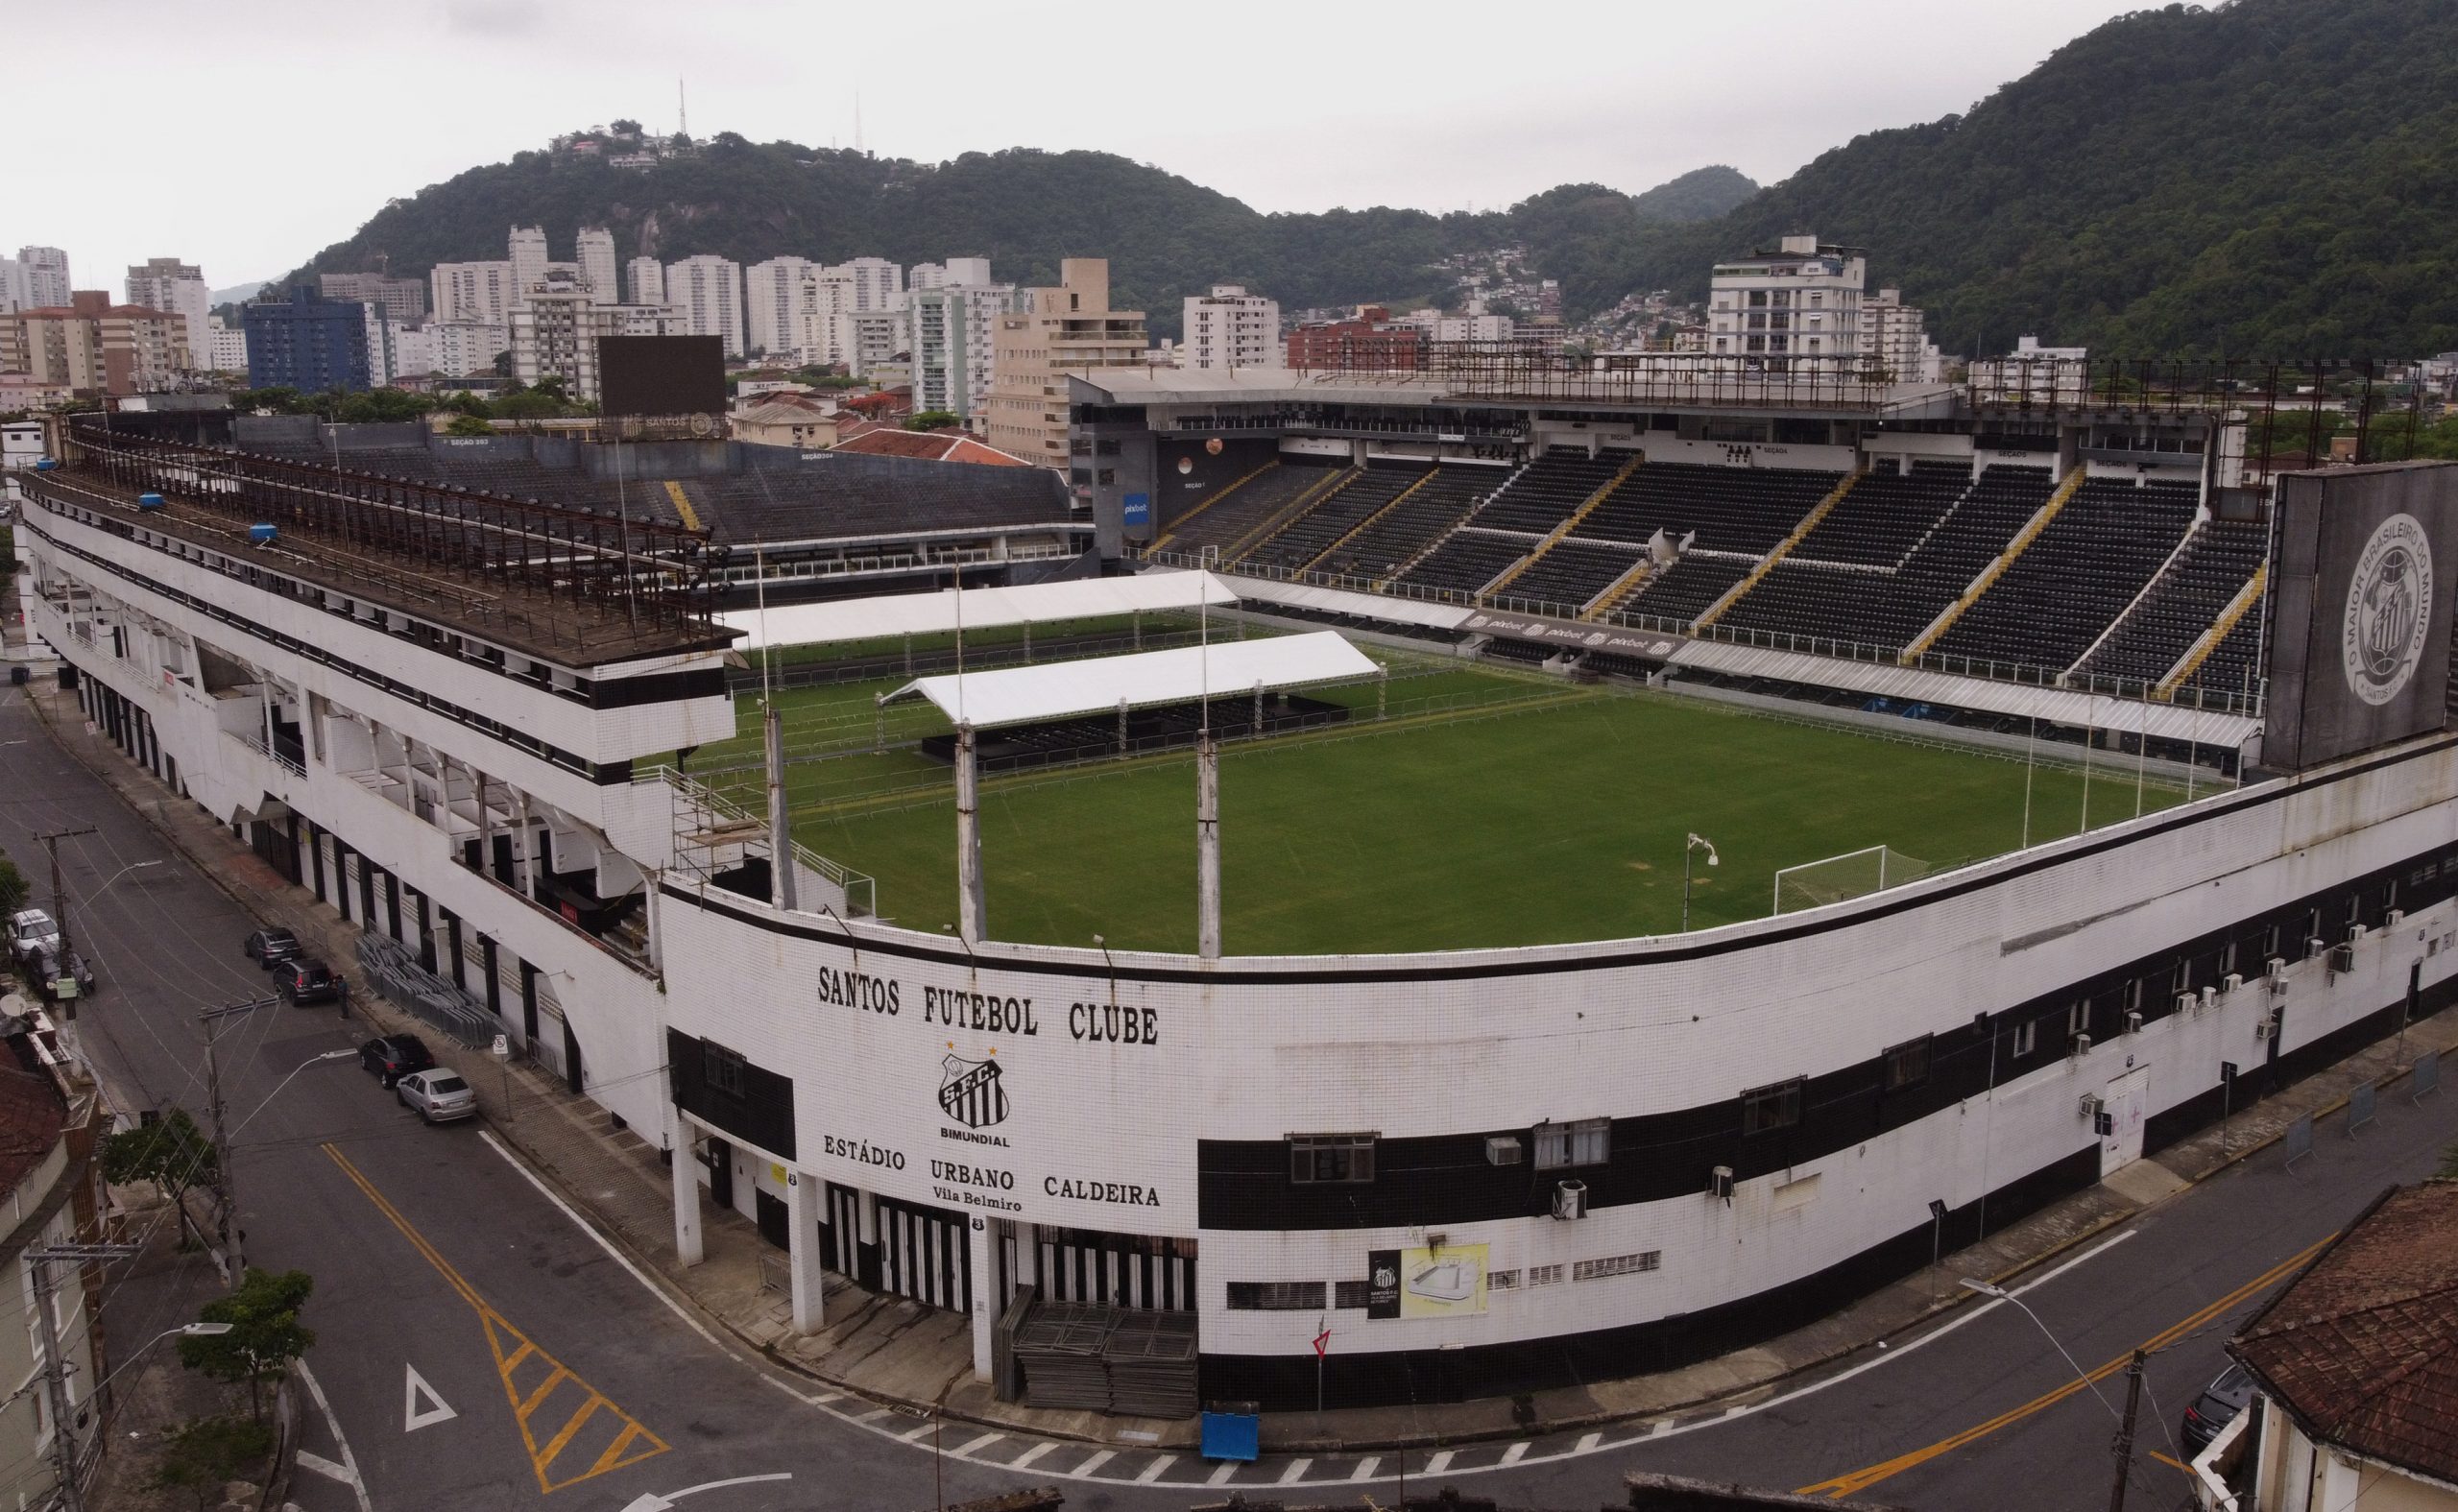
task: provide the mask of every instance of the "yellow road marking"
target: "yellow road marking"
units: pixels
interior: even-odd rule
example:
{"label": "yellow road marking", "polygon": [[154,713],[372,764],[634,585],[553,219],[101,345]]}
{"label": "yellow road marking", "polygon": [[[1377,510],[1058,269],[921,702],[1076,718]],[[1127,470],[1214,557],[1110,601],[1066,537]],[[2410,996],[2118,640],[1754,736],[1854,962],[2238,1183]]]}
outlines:
{"label": "yellow road marking", "polygon": [[2151,1457],[2177,1469],[2191,1474],[2190,1466],[2159,1451],[2153,1450],[2149,1452]]}
{"label": "yellow road marking", "polygon": [[[2128,1367],[2133,1352],[2129,1350],[2087,1373],[2022,1404],[1931,1445],[1868,1467],[1799,1489],[1798,1495],[1850,1496],[2030,1417]],[[2142,1343],[2141,1350],[2150,1354],[2186,1335],[2301,1267],[2337,1236],[2334,1233]]]}
{"label": "yellow road marking", "polygon": [[687,495],[680,482],[666,479],[664,486],[682,520],[688,529],[698,531],[704,528],[691,502]]}
{"label": "yellow road marking", "polygon": [[[332,1143],[321,1147],[407,1242],[477,1314],[542,1494],[549,1493],[665,1452],[669,1446],[535,1344],[490,1305]],[[588,1470],[556,1479],[551,1469],[588,1424],[607,1415],[615,1426],[611,1441],[598,1451]],[[541,1445],[531,1420],[561,1389],[566,1398],[576,1391],[582,1395],[552,1437]],[[534,1361],[547,1368],[543,1378],[525,1393],[515,1382],[515,1372]]]}

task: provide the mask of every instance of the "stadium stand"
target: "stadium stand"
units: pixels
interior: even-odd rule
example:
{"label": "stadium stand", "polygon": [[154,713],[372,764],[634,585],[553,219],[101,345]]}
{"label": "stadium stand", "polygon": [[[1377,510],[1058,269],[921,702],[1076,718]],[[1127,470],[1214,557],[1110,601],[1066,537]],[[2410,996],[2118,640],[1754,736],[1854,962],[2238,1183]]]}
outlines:
{"label": "stadium stand", "polygon": [[2242,589],[2265,559],[2268,530],[2261,523],[2208,520],[2198,524],[2187,540],[2120,621],[2073,670],[2079,673],[2157,683],[2174,667]]}
{"label": "stadium stand", "polygon": [[[2059,481],[2050,469],[1993,465],[1969,483],[1948,512],[1931,525],[1894,567],[1845,568],[1813,556],[1811,544],[1834,520],[1832,514],[1795,553],[1779,564],[1723,614],[1718,628],[1809,637],[1897,649],[1910,643],[1955,600],[2053,494]],[[1635,600],[1628,608],[1655,613]]]}
{"label": "stadium stand", "polygon": [[1437,467],[1432,475],[1334,546],[1313,564],[1315,571],[1378,581],[1386,578],[1473,511],[1507,476],[1501,468],[1455,465]]}
{"label": "stadium stand", "polygon": [[1916,544],[1950,511],[1971,482],[1971,469],[1966,464],[1916,462],[1908,473],[1877,468],[1856,483],[1795,548],[1793,559],[1892,568],[1898,566]]}
{"label": "stadium stand", "polygon": [[1762,556],[1790,534],[1844,475],[1838,471],[1753,468],[1651,462],[1631,471],[1578,525],[1576,539],[1645,544],[1659,528],[1676,540],[1696,531],[1695,547]]}
{"label": "stadium stand", "polygon": [[1417,561],[1395,581],[1405,585],[1441,589],[1461,596],[1472,594],[1527,555],[1535,542],[1526,536],[1493,533],[1471,527],[1456,530],[1433,551]]}
{"label": "stadium stand", "polygon": [[1636,614],[1682,624],[1694,620],[1755,567],[1756,558],[1693,551],[1643,581],[1635,593],[1615,606],[1616,613]]}
{"label": "stadium stand", "polygon": [[1560,541],[1505,587],[1504,594],[1509,598],[1557,606],[1563,613],[1574,614],[1639,564],[1645,548],[1620,543],[1596,543],[1574,537]]}
{"label": "stadium stand", "polygon": [[1198,556],[1207,548],[1217,548],[1225,558],[1256,533],[1265,530],[1311,492],[1336,485],[1352,470],[1281,462],[1238,484],[1176,524],[1158,545],[1163,549]]}
{"label": "stadium stand", "polygon": [[1582,451],[1557,447],[1549,449],[1521,471],[1479,510],[1470,522],[1480,528],[1526,532],[1539,537],[1554,531],[1633,458],[1627,451],[1604,451],[1592,458]]}
{"label": "stadium stand", "polygon": [[2180,544],[2199,507],[2198,490],[2189,484],[2138,483],[2127,478],[2088,477],[2032,542],[1931,647],[1941,655],[2066,669],[2133,601]]}
{"label": "stadium stand", "polygon": [[2230,692],[2252,689],[2260,679],[2259,655],[2266,605],[2257,605],[2241,618],[2187,680],[2187,685]]}
{"label": "stadium stand", "polygon": [[1347,535],[1410,490],[1431,478],[1431,468],[1380,463],[1371,465],[1336,489],[1320,496],[1235,561],[1292,571],[1306,568]]}

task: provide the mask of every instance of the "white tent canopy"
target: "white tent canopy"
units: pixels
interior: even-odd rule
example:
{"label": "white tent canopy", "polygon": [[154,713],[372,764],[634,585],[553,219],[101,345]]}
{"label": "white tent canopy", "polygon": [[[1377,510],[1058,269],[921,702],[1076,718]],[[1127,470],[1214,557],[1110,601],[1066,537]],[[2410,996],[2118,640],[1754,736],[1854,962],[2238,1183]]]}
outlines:
{"label": "white tent canopy", "polygon": [[1193,702],[1207,696],[1220,698],[1372,677],[1379,666],[1336,632],[1298,635],[918,679],[881,697],[881,704],[918,695],[928,700],[953,722],[987,729],[1116,711],[1122,704],[1131,708]]}
{"label": "white tent canopy", "polygon": [[1201,571],[1155,571],[1127,576],[838,600],[720,612],[718,622],[746,634],[741,650],[856,641],[882,637],[1066,621],[1236,603],[1238,595],[1216,576]]}

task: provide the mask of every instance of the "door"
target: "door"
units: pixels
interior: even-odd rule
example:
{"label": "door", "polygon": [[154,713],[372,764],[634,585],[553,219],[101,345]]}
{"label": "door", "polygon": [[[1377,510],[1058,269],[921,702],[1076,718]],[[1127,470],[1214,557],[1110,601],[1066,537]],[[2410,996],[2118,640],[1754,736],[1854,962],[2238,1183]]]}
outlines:
{"label": "door", "polygon": [[971,1308],[970,1244],[966,1214],[954,1211],[881,1198],[878,1199],[881,1253],[881,1289],[936,1308],[964,1312]]}
{"label": "door", "polygon": [[859,1198],[856,1189],[829,1183],[825,1188],[824,1220],[821,1226],[824,1267],[849,1277],[858,1277]]}
{"label": "door", "polygon": [[755,1191],[755,1216],[759,1233],[767,1243],[781,1250],[790,1249],[791,1236],[788,1203],[761,1188]]}
{"label": "door", "polygon": [[2101,1137],[2101,1169],[2102,1179],[2142,1158],[2150,1067],[2139,1067],[2109,1082],[2104,1097],[2104,1111],[2109,1119],[2109,1132]]}

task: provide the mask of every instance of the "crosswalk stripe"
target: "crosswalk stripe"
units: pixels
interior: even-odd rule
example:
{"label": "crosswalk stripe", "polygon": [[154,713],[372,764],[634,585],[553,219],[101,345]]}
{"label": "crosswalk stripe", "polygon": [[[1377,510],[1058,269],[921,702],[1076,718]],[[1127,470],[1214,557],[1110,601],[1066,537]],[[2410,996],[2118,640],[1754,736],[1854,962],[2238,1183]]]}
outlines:
{"label": "crosswalk stripe", "polygon": [[1278,1483],[1284,1485],[1295,1482],[1302,1478],[1313,1463],[1311,1458],[1300,1458],[1293,1461],[1286,1468]]}
{"label": "crosswalk stripe", "polygon": [[1215,1486],[1227,1483],[1235,1474],[1241,1462],[1237,1461],[1225,1461],[1218,1466],[1207,1483]]}
{"label": "crosswalk stripe", "polygon": [[1020,1470],[1028,1467],[1057,1446],[1053,1441],[1043,1441],[1029,1447],[1016,1459],[1010,1463],[1008,1468]]}
{"label": "crosswalk stripe", "polygon": [[985,1447],[1005,1437],[1004,1433],[993,1431],[981,1434],[959,1447],[954,1452],[960,1457],[970,1456]]}
{"label": "crosswalk stripe", "polygon": [[1092,1475],[1116,1456],[1117,1452],[1113,1450],[1101,1450],[1093,1454],[1075,1468],[1071,1474],[1081,1476]]}
{"label": "crosswalk stripe", "polygon": [[1592,1431],[1585,1434],[1578,1441],[1574,1452],[1579,1454],[1584,1454],[1594,1452],[1602,1441],[1601,1433]]}
{"label": "crosswalk stripe", "polygon": [[926,1422],[911,1430],[897,1436],[900,1443],[911,1444],[930,1434],[937,1426],[934,1422]]}
{"label": "crosswalk stripe", "polygon": [[1527,1453],[1531,1446],[1526,1440],[1511,1444],[1505,1452],[1499,1463],[1502,1467],[1517,1464]]}
{"label": "crosswalk stripe", "polygon": [[1446,1450],[1436,1452],[1429,1458],[1423,1474],[1430,1476],[1438,1476],[1446,1471],[1455,1457],[1455,1452]]}
{"label": "crosswalk stripe", "polygon": [[1178,1456],[1174,1454],[1165,1453],[1158,1456],[1137,1476],[1136,1480],[1138,1484],[1149,1484],[1157,1480],[1166,1470],[1177,1460]]}
{"label": "crosswalk stripe", "polygon": [[1360,1462],[1350,1477],[1352,1481],[1360,1481],[1371,1479],[1380,1463],[1379,1456],[1367,1456]]}

